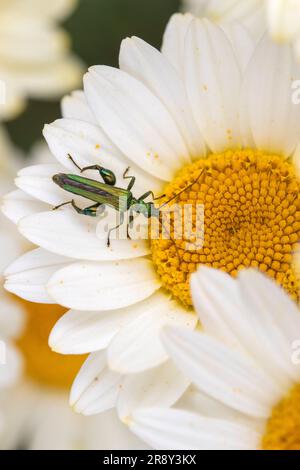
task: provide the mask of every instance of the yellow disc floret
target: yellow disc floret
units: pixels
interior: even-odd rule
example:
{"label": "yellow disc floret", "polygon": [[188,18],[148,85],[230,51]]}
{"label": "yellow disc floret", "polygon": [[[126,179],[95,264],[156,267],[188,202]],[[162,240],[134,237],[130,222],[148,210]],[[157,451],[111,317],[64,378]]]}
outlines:
{"label": "yellow disc floret", "polygon": [[290,391],[289,395],[279,402],[273,409],[271,417],[267,423],[264,436],[262,442],[263,449],[268,450],[300,450],[300,384],[298,384]]}
{"label": "yellow disc floret", "polygon": [[58,387],[69,387],[72,383],[76,375],[84,360],[84,356],[67,356],[58,354],[52,351],[48,345],[48,338],[52,328],[61,316],[65,313],[64,309],[56,305],[35,304],[23,301],[18,299],[22,304],[26,313],[27,320],[25,330],[21,338],[18,340],[17,345],[21,350],[25,365],[25,371],[30,379],[43,385]]}
{"label": "yellow disc floret", "polygon": [[[293,165],[279,156],[251,150],[238,150],[217,154],[213,154],[182,169],[177,177],[165,188],[166,202],[185,188],[188,188],[169,204],[194,207],[187,220],[181,221],[172,213],[170,225],[170,239],[151,239],[152,259],[165,288],[186,306],[191,306],[191,299],[189,289],[189,277],[200,264],[223,270],[235,276],[239,270],[245,267],[253,267],[265,272],[283,286],[294,299],[298,299],[299,282],[292,265],[292,258],[300,233],[300,183],[295,173]],[[183,225],[188,227],[188,233],[204,233],[204,243],[199,243],[203,237],[186,237]],[[202,204],[204,208],[204,223],[202,228],[196,207]]]}

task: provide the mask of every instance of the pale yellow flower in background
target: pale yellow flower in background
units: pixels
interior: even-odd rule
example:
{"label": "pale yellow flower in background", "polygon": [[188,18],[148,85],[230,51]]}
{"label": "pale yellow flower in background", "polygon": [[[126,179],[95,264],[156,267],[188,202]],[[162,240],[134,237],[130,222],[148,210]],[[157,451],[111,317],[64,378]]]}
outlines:
{"label": "pale yellow flower in background", "polygon": [[225,22],[240,21],[252,32],[257,36],[262,35],[265,30],[268,29],[272,39],[278,42],[292,42],[297,56],[300,58],[300,0],[207,0],[183,0],[184,11],[185,10],[200,16],[206,16],[217,22]]}
{"label": "pale yellow flower in background", "polygon": [[21,112],[24,108],[28,97],[43,99],[59,98],[62,94],[77,86],[82,74],[82,66],[79,60],[71,52],[69,36],[57,24],[73,11],[77,4],[77,0],[0,0],[0,120],[13,118]]}

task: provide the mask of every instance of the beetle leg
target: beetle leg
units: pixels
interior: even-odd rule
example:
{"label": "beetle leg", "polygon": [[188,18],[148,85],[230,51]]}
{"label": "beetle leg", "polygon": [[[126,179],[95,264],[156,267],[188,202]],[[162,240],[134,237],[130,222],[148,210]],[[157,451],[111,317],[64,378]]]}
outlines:
{"label": "beetle leg", "polygon": [[53,209],[53,211],[56,210],[57,210],[62,207],[67,205],[72,204],[73,201],[67,201],[69,202],[65,202],[57,206],[53,207],[52,211]]}
{"label": "beetle leg", "polygon": [[98,171],[104,182],[109,185],[114,186],[116,182],[116,178],[114,174],[111,170],[107,170],[107,169],[99,165],[90,165],[92,166],[88,166],[81,169],[81,173],[82,173],[88,170],[94,170]]}
{"label": "beetle leg", "polygon": [[130,169],[130,167],[128,167],[123,174],[123,179],[130,179],[131,181],[130,180],[129,184],[127,188],[128,191],[132,191],[131,190],[135,183],[136,179],[134,176],[127,176],[128,173]]}
{"label": "beetle leg", "polygon": [[123,211],[120,215],[120,223],[116,226],[112,228],[108,231],[107,246],[108,247],[110,247],[110,239],[111,233],[119,228],[124,222],[124,215]]}
{"label": "beetle leg", "polygon": [[105,207],[105,205],[103,204],[97,203],[93,205],[83,209],[79,208],[75,203],[74,200],[73,200],[60,204],[60,205],[53,208],[53,210],[56,210],[62,207],[70,204],[75,210],[78,214],[95,217],[98,215],[97,212],[98,208],[101,206]]}
{"label": "beetle leg", "polygon": [[76,205],[74,201],[71,202],[72,206],[76,211],[79,214],[88,216],[95,217],[98,215],[98,208],[101,206],[105,207],[105,205],[103,204],[97,203],[91,206],[85,207],[87,208],[82,209],[77,206]]}

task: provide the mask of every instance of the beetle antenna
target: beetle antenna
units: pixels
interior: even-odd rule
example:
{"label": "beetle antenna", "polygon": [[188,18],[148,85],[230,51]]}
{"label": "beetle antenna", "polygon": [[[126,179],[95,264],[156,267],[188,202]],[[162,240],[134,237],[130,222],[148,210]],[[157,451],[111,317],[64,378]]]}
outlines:
{"label": "beetle antenna", "polygon": [[206,169],[202,169],[200,173],[196,179],[194,181],[184,188],[179,192],[167,201],[164,203],[158,208],[159,210],[181,195],[183,193],[195,184],[200,178],[205,170]]}

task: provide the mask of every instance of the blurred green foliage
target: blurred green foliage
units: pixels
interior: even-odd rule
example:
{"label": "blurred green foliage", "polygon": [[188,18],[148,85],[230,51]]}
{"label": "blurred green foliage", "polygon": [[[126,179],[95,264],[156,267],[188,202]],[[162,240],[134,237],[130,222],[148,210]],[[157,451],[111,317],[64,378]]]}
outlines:
{"label": "blurred green foliage", "polygon": [[[125,37],[135,35],[140,37],[156,47],[160,47],[164,28],[171,14],[179,10],[180,0],[80,0],[79,5],[72,17],[68,18],[64,26],[69,32],[72,38],[74,52],[80,56],[87,66],[97,64],[103,64],[117,66],[120,42]],[[48,123],[60,117],[60,111],[59,102],[45,102],[31,100],[25,112],[17,119],[6,124],[12,138],[17,145],[25,150],[29,150],[32,145],[42,137],[41,133],[44,123]]]}

